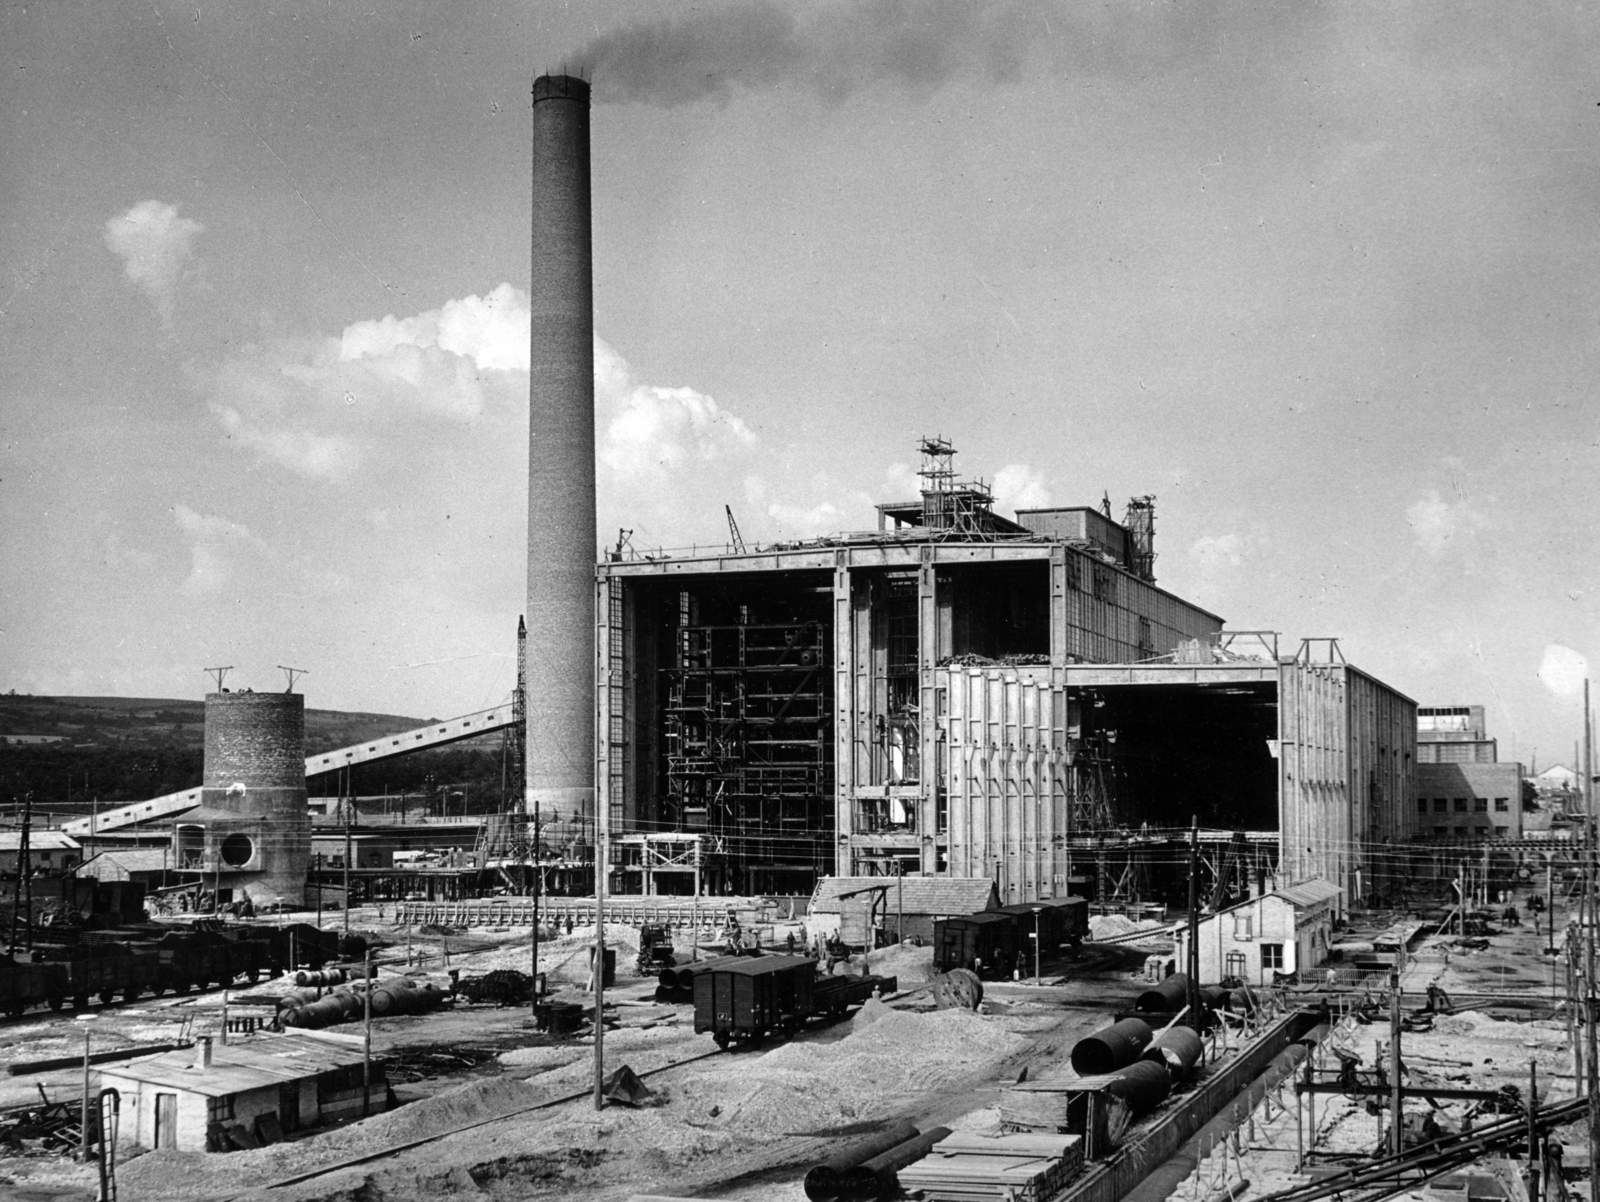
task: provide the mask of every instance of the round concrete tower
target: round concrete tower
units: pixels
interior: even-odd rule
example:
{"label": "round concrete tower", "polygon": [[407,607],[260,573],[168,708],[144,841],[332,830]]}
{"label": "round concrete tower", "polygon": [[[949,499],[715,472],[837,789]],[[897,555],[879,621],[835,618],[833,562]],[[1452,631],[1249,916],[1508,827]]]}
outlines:
{"label": "round concrete tower", "polygon": [[198,851],[206,884],[248,894],[257,905],[280,902],[297,906],[303,903],[310,857],[311,837],[305,773],[304,696],[290,693],[223,692],[206,696],[202,807],[179,820],[179,863],[191,865]]}

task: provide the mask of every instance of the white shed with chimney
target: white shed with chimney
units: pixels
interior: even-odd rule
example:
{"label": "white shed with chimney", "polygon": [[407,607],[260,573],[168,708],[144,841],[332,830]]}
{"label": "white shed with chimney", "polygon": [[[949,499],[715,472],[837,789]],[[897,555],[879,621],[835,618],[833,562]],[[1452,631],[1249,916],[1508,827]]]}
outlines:
{"label": "white shed with chimney", "polygon": [[[223,1151],[272,1143],[295,1131],[337,1119],[361,1116],[363,1097],[363,1051],[360,1038],[328,1032],[297,1031],[292,1033],[240,1036],[225,1046],[202,1039],[192,1047],[98,1070],[100,1086],[119,1090],[122,1131],[146,1148],[185,1151]],[[382,1063],[374,1060],[370,1088],[371,1114],[385,1110],[388,1091]]]}

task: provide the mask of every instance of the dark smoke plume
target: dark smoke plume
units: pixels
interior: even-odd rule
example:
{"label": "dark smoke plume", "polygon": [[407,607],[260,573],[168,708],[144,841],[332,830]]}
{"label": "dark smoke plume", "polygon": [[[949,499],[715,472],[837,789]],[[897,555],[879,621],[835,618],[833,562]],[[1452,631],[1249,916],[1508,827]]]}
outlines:
{"label": "dark smoke plume", "polygon": [[794,83],[810,87],[823,97],[841,99],[865,85],[884,82],[913,91],[930,91],[961,75],[998,82],[1016,75],[1023,66],[1030,41],[1046,30],[1024,5],[963,0],[843,0],[813,6],[750,0],[622,28],[602,35],[578,53],[574,68],[596,82],[596,100],[675,106],[709,99],[723,103],[738,89],[754,91]]}

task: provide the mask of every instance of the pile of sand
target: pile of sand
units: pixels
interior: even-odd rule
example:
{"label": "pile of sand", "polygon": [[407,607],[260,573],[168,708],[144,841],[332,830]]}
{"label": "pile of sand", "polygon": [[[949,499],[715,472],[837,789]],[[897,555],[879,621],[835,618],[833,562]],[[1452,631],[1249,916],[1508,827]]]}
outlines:
{"label": "pile of sand", "polygon": [[927,981],[933,974],[933,948],[899,944],[875,950],[867,955],[868,970],[873,974],[896,977],[901,990],[906,989]]}
{"label": "pile of sand", "polygon": [[993,1021],[960,1009],[924,1014],[892,1010],[839,1041],[826,1044],[814,1041],[790,1043],[761,1058],[740,1086],[723,1080],[717,1085],[721,1110],[713,1125],[761,1142],[788,1133],[824,1129],[874,1117],[913,1098],[990,1067],[1027,1046],[1027,1040]]}

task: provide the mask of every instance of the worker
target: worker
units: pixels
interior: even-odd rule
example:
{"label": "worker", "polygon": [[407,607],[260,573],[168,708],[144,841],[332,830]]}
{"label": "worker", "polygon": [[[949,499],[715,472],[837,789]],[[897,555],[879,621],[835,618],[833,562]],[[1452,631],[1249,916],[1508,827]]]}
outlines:
{"label": "worker", "polygon": [[796,938],[794,933],[791,929],[786,935],[786,949],[788,954],[793,955],[796,949]]}

